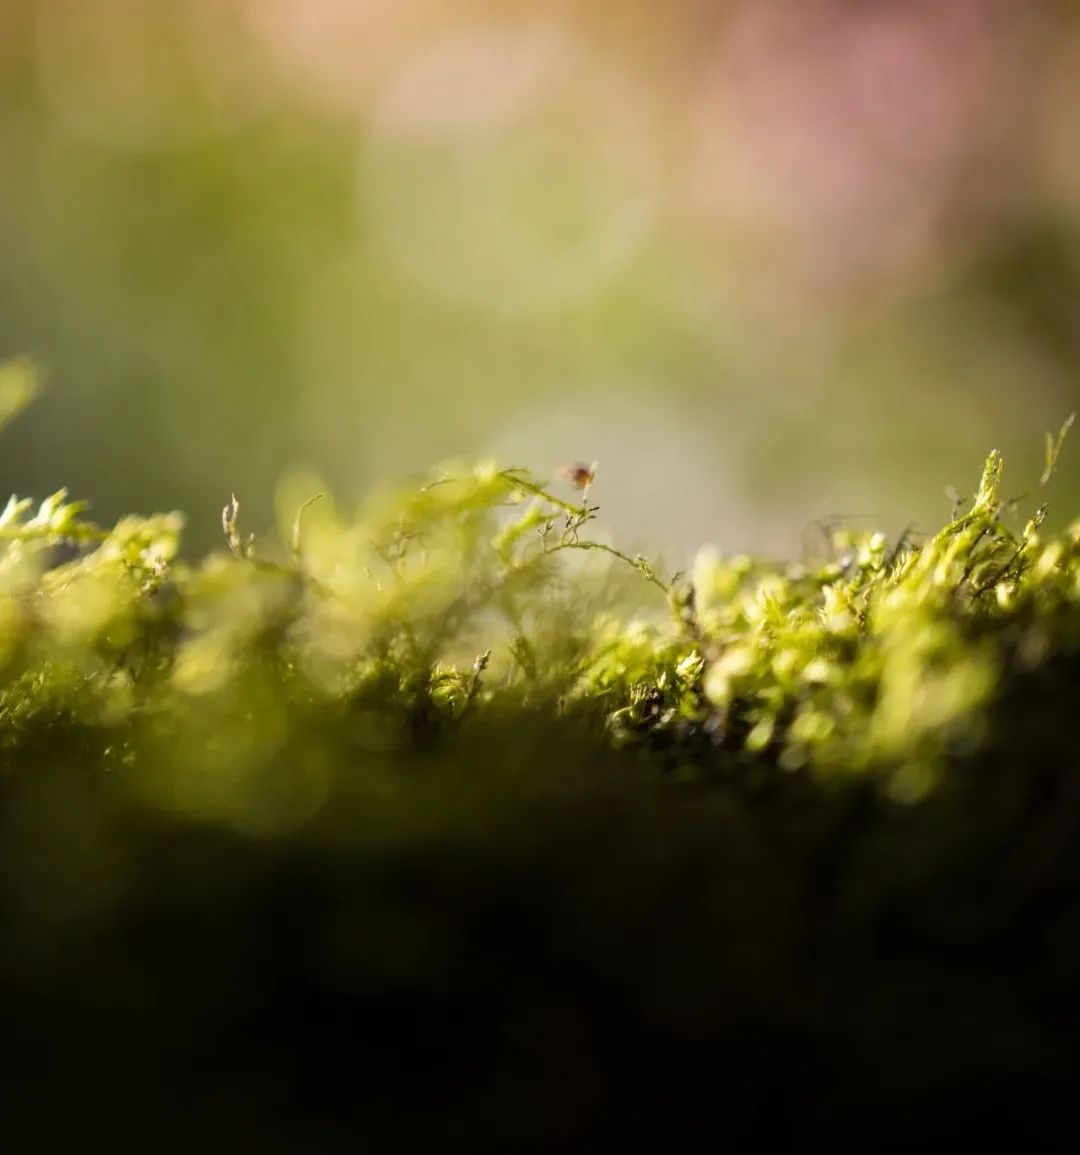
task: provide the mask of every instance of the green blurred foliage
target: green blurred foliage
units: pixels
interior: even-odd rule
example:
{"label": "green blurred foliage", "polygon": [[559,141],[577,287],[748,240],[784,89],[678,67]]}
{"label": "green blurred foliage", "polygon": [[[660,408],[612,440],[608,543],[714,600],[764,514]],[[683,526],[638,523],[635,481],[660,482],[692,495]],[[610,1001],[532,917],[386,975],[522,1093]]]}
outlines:
{"label": "green blurred foliage", "polygon": [[[265,522],[276,478],[290,466],[316,467],[350,500],[388,476],[450,455],[488,453],[550,467],[575,456],[600,459],[612,484],[606,511],[620,534],[686,562],[706,523],[718,545],[792,555],[807,523],[832,513],[872,513],[888,532],[940,517],[942,486],[965,474],[990,440],[1026,469],[1035,436],[1075,403],[1078,189],[1070,131],[1080,37],[1068,7],[954,1],[871,8],[815,0],[812,4],[487,3],[248,0],[109,0],[71,8],[57,0],[8,0],[0,40],[0,355],[30,354],[47,368],[51,388],[4,459],[6,488],[43,494],[66,484],[93,494],[107,520],[138,504],[198,511],[190,533],[196,551],[210,545],[211,512],[236,488]],[[1071,466],[1062,482],[1073,499],[1080,475]]]}

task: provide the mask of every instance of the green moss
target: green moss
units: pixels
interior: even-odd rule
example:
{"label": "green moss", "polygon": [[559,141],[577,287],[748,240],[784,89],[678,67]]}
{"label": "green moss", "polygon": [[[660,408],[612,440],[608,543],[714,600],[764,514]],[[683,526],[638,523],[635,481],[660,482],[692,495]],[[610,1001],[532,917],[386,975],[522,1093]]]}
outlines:
{"label": "green moss", "polygon": [[[283,501],[278,541],[250,534],[234,497],[223,510],[224,550],[195,563],[182,559],[175,513],[97,527],[61,492],[36,507],[14,499],[0,517],[0,931],[6,981],[0,1020],[24,1063],[12,1133],[62,1148],[89,1133],[108,1133],[114,1150],[190,1150],[213,1132],[222,1148],[377,1149],[537,1150],[665,1141],[674,1126],[717,1141],[750,1133],[789,1150],[805,1141],[859,1144],[885,1111],[899,1141],[916,1141],[943,1095],[967,1137],[978,1132],[987,1087],[1005,1089],[1028,1135],[1043,1106],[1071,1103],[1080,1006],[1075,993],[1080,855],[1072,746],[1080,671],[1080,525],[1045,535],[1040,509],[1025,522],[1001,493],[1002,461],[992,453],[970,506],[925,540],[836,528],[823,560],[782,566],[702,551],[688,574],[668,575],[593,536],[597,506],[563,500],[524,470],[457,466],[417,488],[382,493],[348,517],[330,499]],[[190,1123],[162,1136],[159,1118],[172,1111]],[[127,1097],[120,1118],[107,1106],[121,1084]],[[199,1070],[194,1098],[178,1072]],[[1062,445],[1049,439],[1046,482]],[[79,1111],[49,1112],[58,1094]]]}
{"label": "green moss", "polygon": [[[178,749],[184,766],[214,748],[250,782],[272,751],[298,727],[338,732],[347,717],[376,744],[400,753],[430,748],[488,715],[542,714],[554,725],[573,715],[601,742],[704,775],[873,781],[898,801],[915,802],[934,789],[954,756],[972,756],[986,740],[988,715],[1016,680],[1073,651],[1080,637],[1080,522],[1060,535],[1041,534],[1042,508],[1022,527],[1000,493],[1002,459],[991,453],[971,506],[922,543],[842,528],[831,531],[827,561],[779,567],[702,551],[689,574],[663,578],[645,561],[589,536],[599,507],[561,500],[523,470],[485,465],[446,472],[417,490],[378,494],[352,519],[328,501],[303,503],[275,543],[244,534],[235,497],[222,513],[227,550],[195,565],[177,560],[180,516],[126,518],[109,531],[92,524],[62,491],[34,507],[13,498],[0,518],[0,671],[4,679],[0,740],[12,752],[28,730],[62,717],[105,729],[135,769],[148,742],[160,775]],[[1048,437],[1046,482],[1062,445]]]}

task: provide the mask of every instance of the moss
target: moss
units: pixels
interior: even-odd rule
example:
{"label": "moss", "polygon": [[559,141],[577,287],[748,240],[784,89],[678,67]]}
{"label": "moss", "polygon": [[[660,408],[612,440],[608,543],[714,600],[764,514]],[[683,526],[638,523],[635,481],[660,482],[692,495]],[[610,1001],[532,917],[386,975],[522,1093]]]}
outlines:
{"label": "moss", "polygon": [[[0,930],[8,992],[0,1006],[11,1046],[26,1054],[13,1133],[72,1135],[110,1129],[114,1149],[189,1149],[212,1128],[223,1146],[332,1150],[361,1138],[394,1151],[432,1144],[521,1151],[670,1138],[672,1128],[712,1139],[859,1141],[890,1111],[898,1142],[924,1134],[942,1097],[968,1128],[988,1087],[1007,1087],[1025,1128],[1070,1097],[1076,1046],[1080,854],[1072,733],[1080,668],[1080,526],[1046,535],[1040,509],[1024,523],[1001,494],[1002,460],[992,453],[970,506],[925,540],[837,528],[822,562],[780,566],[702,551],[688,575],[669,575],[592,537],[591,470],[579,503],[562,500],[522,469],[455,467],[416,489],[380,494],[349,518],[328,498],[285,513],[278,544],[249,534],[235,497],[222,514],[226,549],[197,563],[181,559],[179,515],[131,518],[104,530],[61,493],[36,506],[14,499],[0,517]],[[73,1097],[81,1115],[41,1119],[56,1094]],[[184,1104],[188,1125],[161,1134],[158,1121]],[[118,1079],[127,1099],[115,1116],[107,1104]],[[1062,444],[1048,441],[1047,483]]]}
{"label": "moss", "polygon": [[[109,531],[95,526],[60,492],[36,507],[13,498],[0,518],[0,655],[5,682],[0,729],[10,751],[28,726],[66,715],[115,732],[117,747],[136,749],[173,729],[184,741],[155,746],[155,763],[168,763],[171,747],[185,764],[206,746],[221,745],[224,760],[256,768],[295,729],[349,717],[403,756],[474,725],[484,713],[542,712],[555,726],[570,715],[587,721],[597,742],[651,754],[659,765],[740,774],[755,781],[801,774],[823,781],[870,780],[894,799],[914,803],[934,789],[955,755],[972,756],[985,740],[988,717],[1016,680],[1074,651],[1080,632],[1080,522],[1060,535],[1042,535],[1043,510],[1015,528],[1000,491],[1002,460],[992,453],[972,504],[926,541],[889,541],[879,532],[833,529],[825,562],[778,567],[702,552],[689,574],[663,579],[648,562],[588,536],[599,507],[562,501],[524,471],[487,465],[445,473],[414,492],[379,494],[354,518],[344,518],[330,502],[304,503],[275,546],[241,533],[235,496],[222,513],[228,550],[194,565],[178,561],[179,515],[126,519]],[[1061,438],[1048,441],[1048,481]]]}

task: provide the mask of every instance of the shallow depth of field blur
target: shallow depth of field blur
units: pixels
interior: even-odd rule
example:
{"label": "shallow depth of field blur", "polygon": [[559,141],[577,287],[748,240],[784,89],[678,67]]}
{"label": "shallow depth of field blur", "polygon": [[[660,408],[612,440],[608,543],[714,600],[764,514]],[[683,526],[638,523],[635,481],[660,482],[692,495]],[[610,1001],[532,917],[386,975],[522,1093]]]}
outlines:
{"label": "shallow depth of field blur", "polygon": [[[1039,477],[1043,431],[1058,427],[1080,394],[1080,18],[1073,4],[1008,0],[577,0],[0,0],[0,358],[27,353],[44,369],[44,396],[3,435],[0,491],[41,496],[65,484],[104,520],[130,510],[185,509],[191,549],[216,542],[220,506],[235,490],[252,528],[269,523],[281,477],[302,471],[349,503],[377,483],[459,456],[486,455],[545,474],[570,460],[598,461],[603,524],[629,548],[648,547],[679,563],[697,545],[798,556],[815,519],[867,515],[889,530],[936,527],[949,514],[948,483],[969,494],[987,449],[1005,452],[1007,492],[1021,492]],[[1080,457],[1067,451],[1054,505],[1063,518],[1080,504]]]}

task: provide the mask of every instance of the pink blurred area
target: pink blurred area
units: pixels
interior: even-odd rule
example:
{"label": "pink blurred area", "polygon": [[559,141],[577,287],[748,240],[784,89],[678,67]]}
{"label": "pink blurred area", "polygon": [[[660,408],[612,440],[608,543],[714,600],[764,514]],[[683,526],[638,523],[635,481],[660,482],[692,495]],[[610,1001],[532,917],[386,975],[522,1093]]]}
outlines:
{"label": "pink blurred area", "polygon": [[[794,263],[826,283],[912,265],[932,265],[1044,190],[1040,156],[1034,155],[1028,127],[1042,95],[1048,52],[1047,6],[978,0],[914,0],[893,4],[857,4],[827,0],[780,3],[738,4],[712,47],[697,108],[701,124],[700,201],[720,219],[749,216],[766,222],[772,245],[788,249]],[[1066,139],[1046,141],[1051,152],[1068,151]]]}

